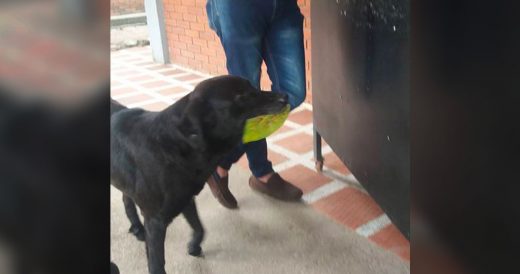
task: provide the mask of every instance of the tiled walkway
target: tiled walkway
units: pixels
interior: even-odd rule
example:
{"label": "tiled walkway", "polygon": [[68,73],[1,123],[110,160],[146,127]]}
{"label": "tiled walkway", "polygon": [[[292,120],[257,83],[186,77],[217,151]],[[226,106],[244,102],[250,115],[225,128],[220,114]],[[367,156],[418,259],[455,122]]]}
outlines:
{"label": "tiled walkway", "polygon": [[[317,173],[314,168],[312,145],[312,108],[310,104],[305,103],[292,112],[283,127],[267,139],[269,150],[269,158],[273,163],[274,169],[286,179],[300,187],[304,193],[303,200],[313,208],[361,235],[368,238],[383,248],[393,251],[406,261],[410,261],[410,248],[408,240],[403,236],[366,192],[326,143],[322,144],[325,161],[323,173]],[[197,83],[211,76],[174,65],[162,65],[154,63],[151,58],[151,49],[147,47],[141,47],[112,52],[111,69],[112,98],[130,107],[139,107],[149,110],[158,111],[163,109],[191,91]],[[244,156],[237,164],[247,169],[247,161]]]}

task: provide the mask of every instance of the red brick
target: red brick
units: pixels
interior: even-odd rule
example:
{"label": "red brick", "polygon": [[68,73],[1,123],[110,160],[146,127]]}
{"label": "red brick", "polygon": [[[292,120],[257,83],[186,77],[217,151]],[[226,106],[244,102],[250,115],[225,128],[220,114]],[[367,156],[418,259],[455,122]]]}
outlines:
{"label": "red brick", "polygon": [[139,75],[141,76],[131,77],[133,78],[128,78],[128,81],[133,82],[141,82],[151,80],[152,80],[156,79],[149,75]]}
{"label": "red brick", "polygon": [[183,48],[184,50],[187,49],[187,43],[180,41],[178,42],[173,46],[180,49],[182,50]]}
{"label": "red brick", "polygon": [[177,86],[173,87],[160,90],[157,92],[164,96],[171,96],[173,95],[182,93],[188,91],[186,88],[180,86]]}
{"label": "red brick", "polygon": [[213,32],[203,31],[205,32],[200,32],[199,35],[200,38],[208,41],[213,41],[215,38],[215,34]]}
{"label": "red brick", "polygon": [[128,93],[136,92],[137,90],[137,89],[129,87],[124,87],[120,88],[112,88],[111,91],[111,95],[120,95]]}
{"label": "red brick", "polygon": [[205,25],[203,23],[197,22],[191,22],[190,25],[190,27],[192,30],[203,31],[205,30]]}
{"label": "red brick", "polygon": [[201,52],[205,55],[212,57],[216,57],[218,55],[217,50],[208,48],[207,46],[201,46]]}
{"label": "red brick", "polygon": [[170,49],[170,54],[176,55],[180,55],[181,54],[181,50],[178,48],[170,48],[169,51]]}
{"label": "red brick", "polygon": [[189,74],[185,75],[176,77],[173,77],[177,80],[184,81],[188,81],[197,79],[202,78],[201,76],[194,74]]}
{"label": "red brick", "polygon": [[324,165],[328,168],[332,169],[342,174],[347,175],[352,173],[350,171],[345,165],[334,152],[331,152],[324,155]]}
{"label": "red brick", "polygon": [[312,136],[309,135],[304,133],[300,133],[289,137],[287,137],[276,142],[276,144],[284,147],[296,153],[305,153],[313,150]]}
{"label": "red brick", "polygon": [[153,103],[142,106],[141,107],[147,110],[152,111],[161,111],[169,106],[167,104],[163,102],[156,102],[154,103]]}
{"label": "red brick", "polygon": [[197,22],[206,23],[206,24],[208,23],[208,19],[206,15],[202,16],[200,15],[198,16],[197,17]]}
{"label": "red brick", "polygon": [[181,0],[181,4],[185,6],[191,6],[189,7],[195,6],[195,1],[191,0]]}
{"label": "red brick", "polygon": [[194,55],[195,54],[202,52],[200,51],[200,47],[199,45],[189,44],[187,46],[187,50],[191,51]]}
{"label": "red brick", "polygon": [[193,44],[196,45],[197,45],[201,47],[201,51],[205,53],[206,53],[202,47],[206,48],[207,50],[207,41],[199,38],[193,38]]}
{"label": "red brick", "polygon": [[280,175],[286,180],[290,182],[301,189],[304,194],[308,193],[325,184],[333,180],[320,174],[301,165],[297,165],[281,172]]}
{"label": "red brick", "polygon": [[192,30],[186,29],[185,32],[186,35],[191,37],[194,38],[199,38],[199,31],[195,30]]}
{"label": "red brick", "polygon": [[128,76],[135,76],[135,75],[140,73],[140,72],[136,70],[126,69],[128,70],[119,71],[118,70],[117,75],[121,77]]}
{"label": "red brick", "polygon": [[190,14],[186,13],[185,12],[182,16],[182,18],[186,21],[193,22],[197,22],[197,16],[195,15]]}
{"label": "red brick", "polygon": [[183,72],[182,70],[174,68],[174,69],[169,70],[165,71],[164,71],[159,72],[163,75],[167,76],[181,73]]}
{"label": "red brick", "polygon": [[117,99],[117,101],[124,105],[127,105],[144,101],[148,100],[153,99],[153,98],[145,94],[136,94],[136,95],[119,99]]}
{"label": "red brick", "polygon": [[284,162],[289,159],[288,158],[278,153],[271,150],[268,150],[268,159],[273,163],[271,164],[276,165]]}
{"label": "red brick", "polygon": [[195,60],[198,60],[204,63],[208,63],[209,61],[209,60],[208,56],[204,55],[197,54],[196,56],[195,54]]}
{"label": "red brick", "polygon": [[187,13],[188,9],[188,7],[187,6],[179,5],[174,5],[174,8],[175,12],[182,14],[183,13]]}
{"label": "red brick", "polygon": [[185,29],[180,27],[175,26],[173,27],[172,28],[172,33],[177,34],[185,34]]}
{"label": "red brick", "polygon": [[180,64],[184,64],[184,65],[188,64],[188,58],[187,58],[183,56],[180,56],[176,57],[176,58],[172,60],[172,62]]}
{"label": "red brick", "polygon": [[142,86],[148,88],[154,88],[163,86],[170,85],[168,82],[162,81],[158,80],[160,81],[146,82],[148,83],[139,84]]}
{"label": "red brick", "polygon": [[[179,41],[179,36],[178,34],[174,34],[170,32],[169,32],[167,36],[170,41]],[[170,42],[171,45],[174,42]]]}
{"label": "red brick", "polygon": [[188,65],[192,66],[195,70],[203,68],[202,67],[202,62],[198,61],[199,60],[189,59],[188,61]]}
{"label": "red brick", "polygon": [[334,220],[350,228],[355,229],[364,224],[383,214],[383,212],[378,205],[374,202],[372,198],[358,190],[350,187],[348,187],[339,191],[317,201],[312,204],[315,209],[325,214]]}
{"label": "red brick", "polygon": [[187,13],[190,14],[195,15],[199,15],[201,16],[205,14],[205,12],[204,8],[200,7],[188,7]]}
{"label": "red brick", "polygon": [[181,50],[181,55],[187,58],[193,59],[194,58],[194,54],[191,51],[187,50]]}
{"label": "red brick", "polygon": [[186,44],[192,44],[193,42],[193,38],[187,35],[179,35],[179,41],[181,41]]}
{"label": "red brick", "polygon": [[180,27],[184,29],[189,29],[190,27],[190,22],[182,20],[176,20],[175,26]]}
{"label": "red brick", "polygon": [[160,64],[158,65],[147,67],[147,69],[152,70],[160,70],[165,69],[170,67],[168,65]]}
{"label": "red brick", "polygon": [[369,237],[371,240],[382,247],[395,253],[405,260],[410,261],[410,244],[408,240],[402,235],[395,225],[391,224],[381,230],[375,234]]}
{"label": "red brick", "polygon": [[309,124],[313,122],[312,112],[308,110],[305,109],[297,112],[291,113],[289,117],[287,118],[291,121],[301,125],[305,125]]}

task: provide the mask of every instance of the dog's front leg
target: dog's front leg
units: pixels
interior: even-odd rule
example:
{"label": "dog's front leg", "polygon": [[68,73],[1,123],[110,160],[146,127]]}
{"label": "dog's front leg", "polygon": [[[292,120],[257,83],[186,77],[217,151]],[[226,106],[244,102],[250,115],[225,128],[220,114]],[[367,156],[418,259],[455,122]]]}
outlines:
{"label": "dog's front leg", "polygon": [[143,226],[139,218],[137,211],[136,206],[134,202],[131,198],[124,194],[123,195],[123,201],[125,209],[126,214],[131,224],[129,231],[131,233],[140,241],[144,241],[145,237],[144,227]]}
{"label": "dog's front leg", "polygon": [[164,244],[167,224],[164,221],[158,218],[150,217],[152,218],[145,218],[144,227],[145,225],[145,239],[149,273],[152,274],[164,274],[166,273],[164,268],[165,264],[164,249]]}
{"label": "dog's front leg", "polygon": [[204,230],[199,218],[194,198],[192,198],[189,203],[182,212],[187,221],[192,228],[193,232],[192,238],[188,245],[188,253],[193,256],[200,256],[202,251],[200,245],[204,237]]}

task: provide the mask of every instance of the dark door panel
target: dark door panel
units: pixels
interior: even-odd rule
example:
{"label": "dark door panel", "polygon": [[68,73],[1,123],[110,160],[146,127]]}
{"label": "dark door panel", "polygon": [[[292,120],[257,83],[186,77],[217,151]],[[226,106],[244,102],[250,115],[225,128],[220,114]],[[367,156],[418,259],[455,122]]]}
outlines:
{"label": "dark door panel", "polygon": [[313,111],[315,128],[388,215],[405,236],[409,238],[409,216],[410,163],[409,152],[409,94],[408,1],[402,0],[371,1],[351,0],[313,0],[311,4]]}

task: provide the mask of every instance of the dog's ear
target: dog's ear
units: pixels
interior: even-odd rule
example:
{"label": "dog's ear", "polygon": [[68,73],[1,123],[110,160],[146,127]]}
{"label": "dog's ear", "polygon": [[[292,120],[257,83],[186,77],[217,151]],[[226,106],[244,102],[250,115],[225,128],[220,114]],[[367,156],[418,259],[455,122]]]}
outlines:
{"label": "dog's ear", "polygon": [[206,149],[206,148],[203,136],[203,132],[201,122],[197,117],[199,116],[194,112],[187,109],[181,120],[181,122],[178,128],[180,134],[181,134],[182,138],[191,148],[195,150],[202,151]]}

